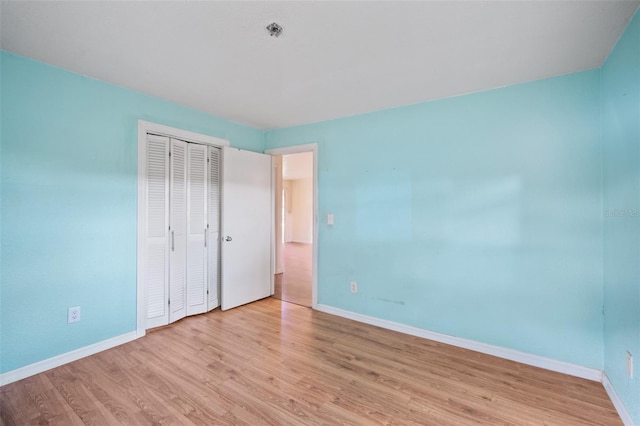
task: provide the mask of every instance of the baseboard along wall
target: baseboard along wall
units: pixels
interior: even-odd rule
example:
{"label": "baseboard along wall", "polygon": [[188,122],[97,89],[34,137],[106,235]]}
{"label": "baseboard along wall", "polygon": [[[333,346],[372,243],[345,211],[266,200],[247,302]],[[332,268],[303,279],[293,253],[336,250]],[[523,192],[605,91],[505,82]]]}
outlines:
{"label": "baseboard along wall", "polygon": [[8,384],[46,371],[51,369],[97,353],[131,341],[143,336],[145,332],[133,331],[128,333],[105,340],[50,358],[13,370],[0,374],[0,387]]}
{"label": "baseboard along wall", "polygon": [[[606,375],[600,370],[581,366],[506,348],[422,329],[321,304],[315,304],[313,309],[329,314],[338,316],[374,326],[447,344],[553,371],[603,383],[604,388],[621,418],[625,426],[635,426],[635,423]],[[144,331],[138,330],[118,336],[10,371],[0,375],[0,386],[8,384],[91,355],[134,340],[145,335]]]}
{"label": "baseboard along wall", "polygon": [[607,393],[623,422],[625,426],[636,426],[633,419],[620,398],[612,384],[609,380],[606,374],[603,373],[603,378],[602,382],[605,389]]}
{"label": "baseboard along wall", "polygon": [[634,421],[606,375],[603,371],[560,361],[519,351],[435,332],[345,310],[326,305],[318,304],[312,308],[318,311],[391,330],[455,346],[545,369],[594,381],[601,382],[625,426],[635,426]]}

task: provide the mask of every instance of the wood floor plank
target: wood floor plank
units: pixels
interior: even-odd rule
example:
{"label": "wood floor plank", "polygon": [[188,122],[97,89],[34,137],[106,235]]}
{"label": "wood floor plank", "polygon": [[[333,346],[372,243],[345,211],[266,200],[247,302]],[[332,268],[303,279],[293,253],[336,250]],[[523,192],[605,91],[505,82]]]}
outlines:
{"label": "wood floor plank", "polygon": [[[368,376],[378,381],[383,381],[401,392],[405,392],[409,395],[429,395],[432,399],[440,395],[463,395],[471,405],[484,405],[491,400],[495,403],[499,399],[508,400],[511,405],[524,407],[537,402],[540,389],[544,392],[543,398],[549,392],[550,388],[541,388],[514,377],[505,394],[505,384],[499,382],[497,386],[492,386],[496,379],[507,380],[510,376],[504,375],[506,368],[486,367],[484,371],[479,371],[460,380],[452,379],[452,375],[443,376],[439,373],[449,370],[455,373],[461,364],[457,363],[445,364],[441,363],[436,374],[432,374],[427,371],[416,369],[408,370],[404,367],[412,364],[411,360],[406,360],[402,363],[394,362],[390,355],[382,353],[380,357],[375,355],[375,349],[371,348],[369,352],[350,362],[353,368],[359,367],[359,375]],[[580,408],[579,416],[585,425],[604,421],[600,418],[599,410],[590,403],[581,398],[575,402]],[[547,408],[562,412],[564,407],[561,402],[556,403],[551,402]],[[343,348],[345,354],[351,349],[341,344],[336,344],[334,348]],[[519,414],[510,420],[515,421],[523,417]],[[529,404],[520,403],[523,397]]]}
{"label": "wood floor plank", "polygon": [[291,242],[282,244],[282,253],[284,272],[274,276],[274,290],[275,292],[273,297],[284,301],[310,307],[312,303],[312,244],[296,243]]}
{"label": "wood floor plank", "polygon": [[96,363],[96,357],[88,357],[78,362],[72,363],[68,365],[73,375],[84,384],[84,385],[97,401],[107,409],[116,420],[116,423],[133,424],[134,417],[139,411],[135,405],[127,397],[118,387],[114,389],[102,374],[99,374],[99,369]]}
{"label": "wood floor plank", "polygon": [[[20,394],[10,393],[4,394],[14,401],[14,406],[21,410],[16,413],[10,413],[18,425],[25,424],[79,425],[84,424],[78,417],[70,406],[66,404],[64,400],[53,386],[47,377],[43,373],[23,380],[17,383],[20,388]],[[2,401],[0,401],[0,411],[4,411]],[[21,413],[29,413],[24,415]]]}
{"label": "wood floor plank", "polygon": [[67,365],[48,371],[46,375],[65,402],[85,425],[93,425],[113,424],[118,421],[110,412],[105,404],[98,403],[98,402],[80,380],[71,372],[71,368]]}
{"label": "wood floor plank", "polygon": [[58,424],[63,425],[115,424],[134,425],[157,424],[206,425],[337,425],[620,425],[621,421],[601,384],[533,367],[475,352],[351,321],[273,299],[267,299],[225,312],[218,311],[188,318],[152,331],[140,339],[0,388],[0,425]]}

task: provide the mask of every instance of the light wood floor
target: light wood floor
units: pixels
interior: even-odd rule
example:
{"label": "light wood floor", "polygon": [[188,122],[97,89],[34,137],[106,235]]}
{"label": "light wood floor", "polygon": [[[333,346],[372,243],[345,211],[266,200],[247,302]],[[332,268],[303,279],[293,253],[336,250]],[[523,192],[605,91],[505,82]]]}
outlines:
{"label": "light wood floor", "polygon": [[299,243],[285,243],[283,246],[284,273],[275,275],[274,294],[275,298],[305,306],[311,306],[312,302],[312,245]]}
{"label": "light wood floor", "polygon": [[273,299],[266,299],[225,312],[217,311],[185,319],[132,342],[0,388],[0,423],[7,425],[40,424],[79,425],[147,424],[258,425],[372,425],[376,424],[417,425],[617,425],[622,424],[601,384],[559,374],[422,339],[358,323]]}

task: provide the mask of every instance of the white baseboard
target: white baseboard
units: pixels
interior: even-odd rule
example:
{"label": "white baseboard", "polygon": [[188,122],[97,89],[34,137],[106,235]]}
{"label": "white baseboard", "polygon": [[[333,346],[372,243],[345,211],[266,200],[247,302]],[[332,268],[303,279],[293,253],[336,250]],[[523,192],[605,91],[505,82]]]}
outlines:
{"label": "white baseboard", "polygon": [[601,382],[603,377],[602,371],[548,358],[519,351],[440,333],[418,328],[349,311],[325,305],[319,304],[313,308],[319,311],[387,329],[471,350],[545,369],[591,380]]}
{"label": "white baseboard", "polygon": [[31,376],[68,363],[94,354],[137,339],[145,335],[144,331],[133,331],[128,333],[99,342],[47,359],[13,370],[0,374],[0,386],[2,386]]}
{"label": "white baseboard", "polygon": [[605,389],[608,395],[617,411],[625,426],[635,426],[635,423],[633,419],[620,398],[612,384],[604,372],[602,382]]}
{"label": "white baseboard", "polygon": [[[321,304],[314,304],[313,309],[330,314],[391,330],[467,349],[534,366],[602,383],[607,393],[623,422],[625,426],[635,426],[634,421],[606,375],[602,371],[510,349],[431,331],[369,316]],[[137,330],[87,346],[4,373],[0,374],[0,387],[65,364],[140,338],[145,335],[145,330]]]}

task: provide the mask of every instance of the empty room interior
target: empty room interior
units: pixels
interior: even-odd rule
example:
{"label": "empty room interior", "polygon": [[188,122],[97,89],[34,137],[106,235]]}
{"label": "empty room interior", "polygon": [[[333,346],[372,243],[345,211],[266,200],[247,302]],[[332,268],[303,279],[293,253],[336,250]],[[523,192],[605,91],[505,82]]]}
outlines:
{"label": "empty room interior", "polygon": [[141,1],[0,1],[0,424],[145,424],[298,425],[302,424],[525,425],[640,425],[640,1]]}

